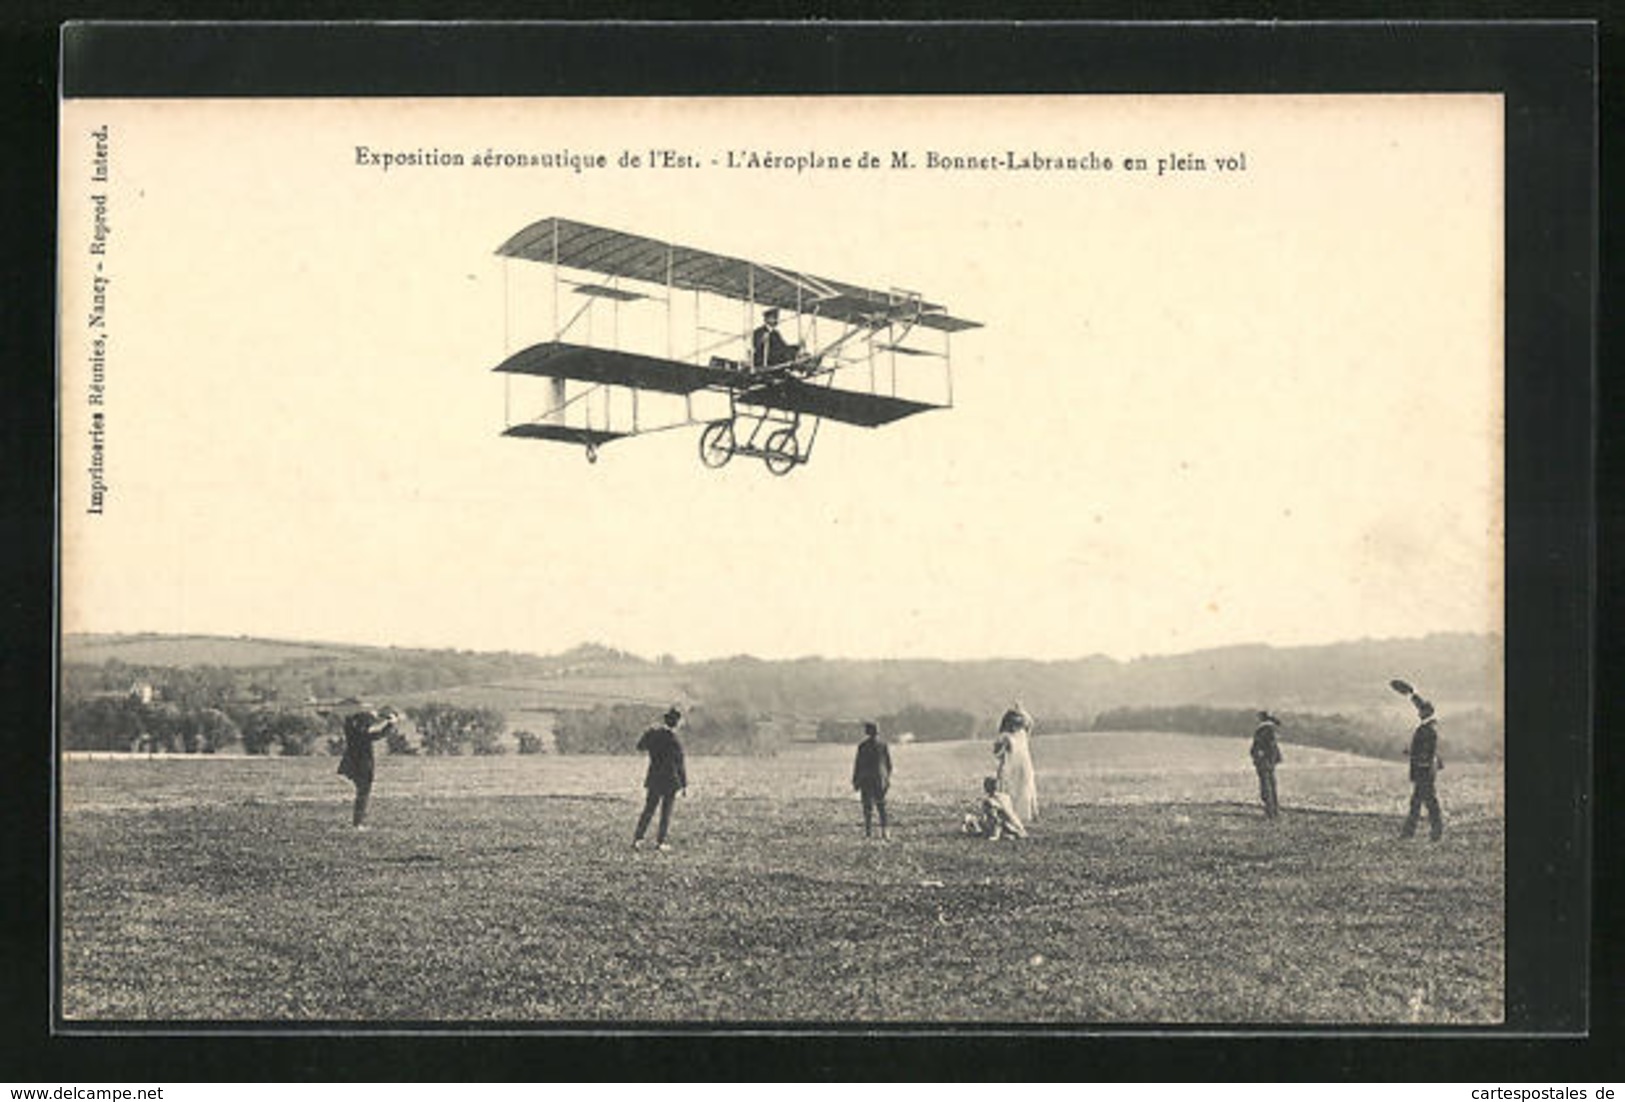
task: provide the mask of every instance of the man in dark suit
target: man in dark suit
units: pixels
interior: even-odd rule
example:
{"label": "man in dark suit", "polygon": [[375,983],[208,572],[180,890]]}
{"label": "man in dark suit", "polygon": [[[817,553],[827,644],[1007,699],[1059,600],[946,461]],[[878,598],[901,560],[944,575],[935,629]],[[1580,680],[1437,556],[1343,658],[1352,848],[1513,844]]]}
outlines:
{"label": "man in dark suit", "polygon": [[677,793],[686,789],[686,773],[683,749],[676,735],[676,729],[682,720],[682,712],[673,706],[664,716],[662,724],[648,728],[636,743],[637,749],[648,754],[649,762],[645,780],[646,802],[638,820],[633,841],[633,848],[641,848],[649,824],[658,806],[660,817],[656,841],[658,850],[664,852],[668,849],[667,839],[673,804]]}
{"label": "man in dark suit", "polygon": [[1422,809],[1427,808],[1431,839],[1438,842],[1443,832],[1442,812],[1436,793],[1436,776],[1445,766],[1438,752],[1438,729],[1434,706],[1428,701],[1417,697],[1413,698],[1421,722],[1413,734],[1407,753],[1409,760],[1409,777],[1413,784],[1413,791],[1409,813],[1401,834],[1402,838],[1414,837]]}
{"label": "man in dark suit", "polygon": [[779,312],[778,308],[768,308],[763,315],[763,324],[754,330],[752,337],[752,366],[758,370],[785,366],[794,362],[803,352],[800,344],[788,344],[778,332]]}
{"label": "man in dark suit", "polygon": [[374,779],[375,765],[373,742],[385,737],[396,729],[397,713],[387,706],[381,713],[367,710],[351,714],[344,721],[345,749],[338,768],[339,775],[349,778],[355,786],[355,793],[352,818],[354,828],[364,829],[364,820]]}
{"label": "man in dark suit", "polygon": [[1277,740],[1277,729],[1279,721],[1267,711],[1260,711],[1258,715],[1259,723],[1255,731],[1249,754],[1259,777],[1260,797],[1266,817],[1272,820],[1278,817],[1279,809],[1275,773],[1275,768],[1283,759]]}
{"label": "man in dark suit", "polygon": [[862,802],[865,837],[872,837],[872,824],[877,811],[881,840],[887,839],[888,820],[885,800],[892,771],[892,764],[887,746],[879,740],[877,724],[867,721],[864,725],[865,736],[858,746],[855,758],[852,781],[853,788],[859,792]]}

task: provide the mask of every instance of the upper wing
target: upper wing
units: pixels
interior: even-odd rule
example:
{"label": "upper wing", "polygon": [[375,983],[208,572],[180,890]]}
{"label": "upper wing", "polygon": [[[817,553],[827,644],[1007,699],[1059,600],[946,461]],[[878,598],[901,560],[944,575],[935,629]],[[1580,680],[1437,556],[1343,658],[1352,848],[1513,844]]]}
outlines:
{"label": "upper wing", "polygon": [[980,323],[947,315],[943,306],[912,296],[874,290],[840,281],[659,241],[651,238],[559,218],[545,218],[514,235],[497,250],[498,254],[688,290],[703,291],[764,306],[775,306],[855,324],[881,324],[891,320],[913,320],[916,324],[949,332],[978,327]]}

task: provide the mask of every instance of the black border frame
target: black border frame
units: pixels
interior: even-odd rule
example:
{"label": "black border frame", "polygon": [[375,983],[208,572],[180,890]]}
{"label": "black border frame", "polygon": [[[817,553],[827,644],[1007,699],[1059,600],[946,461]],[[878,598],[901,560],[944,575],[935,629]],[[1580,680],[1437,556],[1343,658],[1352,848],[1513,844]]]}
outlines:
{"label": "black border frame", "polygon": [[[1284,1044],[1315,1062],[1321,1077],[1486,1079],[1503,1056],[1519,1055],[1501,1071],[1526,1081],[1544,1059],[1619,1068],[1619,1057],[1591,1044],[1521,1036],[1528,1030],[1586,1031],[1568,997],[1590,985],[1593,1039],[1618,1022],[1612,996],[1619,955],[1592,923],[1591,753],[1604,777],[1613,758],[1604,738],[1592,746],[1594,608],[1612,609],[1612,590],[1597,591],[1594,462],[1616,458],[1596,422],[1599,27],[1586,22],[1223,24],[810,23],[656,24],[558,22],[543,24],[95,24],[65,30],[73,96],[764,94],[946,92],[1269,92],[1492,91],[1506,94],[1507,218],[1507,1026],[1459,1040],[1405,1029],[1383,1037],[1315,1029]],[[449,1037],[50,1037],[45,911],[49,769],[32,734],[50,722],[54,541],[9,550],[7,606],[27,658],[5,662],[4,699],[25,703],[4,761],[19,783],[4,808],[7,836],[29,842],[3,859],[8,895],[41,901],[5,925],[7,1048],[23,1041],[39,1076],[109,1079],[367,1078],[432,1081],[465,1078],[737,1078],[761,1067],[771,1078],[852,1076],[1002,1077],[1019,1064],[1038,1076],[1100,1078],[1102,1049],[1123,1077],[1271,1080],[1283,1071],[1266,1046],[1250,1040],[1128,1032],[1088,1038],[1040,1027],[998,1037],[954,1032],[924,1039],[883,1031],[765,1037],[717,1034],[503,1039],[478,1033]],[[0,36],[0,68],[20,75],[27,149],[12,155],[40,169],[7,207],[30,245],[50,258],[6,298],[19,310],[4,335],[13,364],[43,364],[54,345],[53,281],[36,278],[54,265],[55,169],[55,71],[37,51],[56,26],[41,24]],[[24,373],[6,406],[6,497],[12,530],[53,533],[54,378]],[[1553,958],[1523,947],[1542,942],[1592,950]],[[1185,1052],[1207,1053],[1200,1065],[1169,1064],[1169,1047]],[[1607,862],[1597,861],[1597,890],[1616,888]],[[491,1063],[488,1052],[528,1053],[514,1064]]]}

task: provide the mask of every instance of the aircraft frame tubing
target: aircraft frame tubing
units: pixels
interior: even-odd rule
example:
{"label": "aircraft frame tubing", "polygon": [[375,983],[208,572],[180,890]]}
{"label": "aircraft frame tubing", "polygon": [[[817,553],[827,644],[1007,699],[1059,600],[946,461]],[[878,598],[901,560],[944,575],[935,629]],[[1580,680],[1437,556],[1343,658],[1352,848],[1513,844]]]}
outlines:
{"label": "aircraft frame tubing", "polygon": [[[798,411],[783,411],[764,406],[752,408],[747,398],[742,404],[737,394],[729,393],[729,418],[708,423],[701,437],[702,460],[709,466],[720,467],[735,454],[762,459],[772,474],[781,475],[808,461],[822,418],[810,418],[812,426],[803,445],[801,429],[802,417]],[[721,458],[705,459],[716,442],[713,436],[725,439],[724,454]],[[742,442],[739,438],[739,429],[747,424],[749,428],[748,435]],[[787,437],[786,444],[772,445],[782,436]],[[719,425],[727,428],[714,432]]]}

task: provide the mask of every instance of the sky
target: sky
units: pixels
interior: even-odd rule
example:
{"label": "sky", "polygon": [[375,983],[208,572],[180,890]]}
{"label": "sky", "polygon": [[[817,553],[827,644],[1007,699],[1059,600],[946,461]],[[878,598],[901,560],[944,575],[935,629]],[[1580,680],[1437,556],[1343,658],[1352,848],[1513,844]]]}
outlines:
{"label": "sky", "polygon": [[[762,100],[66,101],[63,110],[61,404],[62,629],[68,632],[184,632],[548,653],[591,640],[650,656],[1134,658],[1239,643],[1289,645],[1502,628],[1502,100],[1493,96],[1047,97]],[[544,385],[490,371],[551,326],[550,294],[535,265],[494,255],[519,228],[554,215],[879,288],[908,287],[983,325],[952,339],[952,405],[875,430],[824,424],[811,461],[780,479],[742,458],[715,472],[697,461],[698,426],[612,443],[589,465],[578,448],[501,437],[506,420],[538,409]],[[603,154],[605,169],[358,164],[359,147],[382,152]],[[1006,151],[1111,156],[1112,171],[926,168],[926,155],[1003,156]],[[878,157],[876,170],[727,169],[728,151]],[[629,309],[619,338],[663,354],[657,303]],[[89,512],[89,414],[103,413],[103,511]],[[619,167],[621,152],[693,154],[696,168]],[[104,337],[103,405],[88,401],[92,337]],[[96,128],[107,126],[108,181],[92,180]],[[106,253],[92,253],[95,196],[105,196]],[[90,326],[95,274],[106,278],[104,326]],[[890,169],[891,150],[907,151],[916,168]],[[1246,169],[1220,171],[1218,158],[1245,155]]]}

